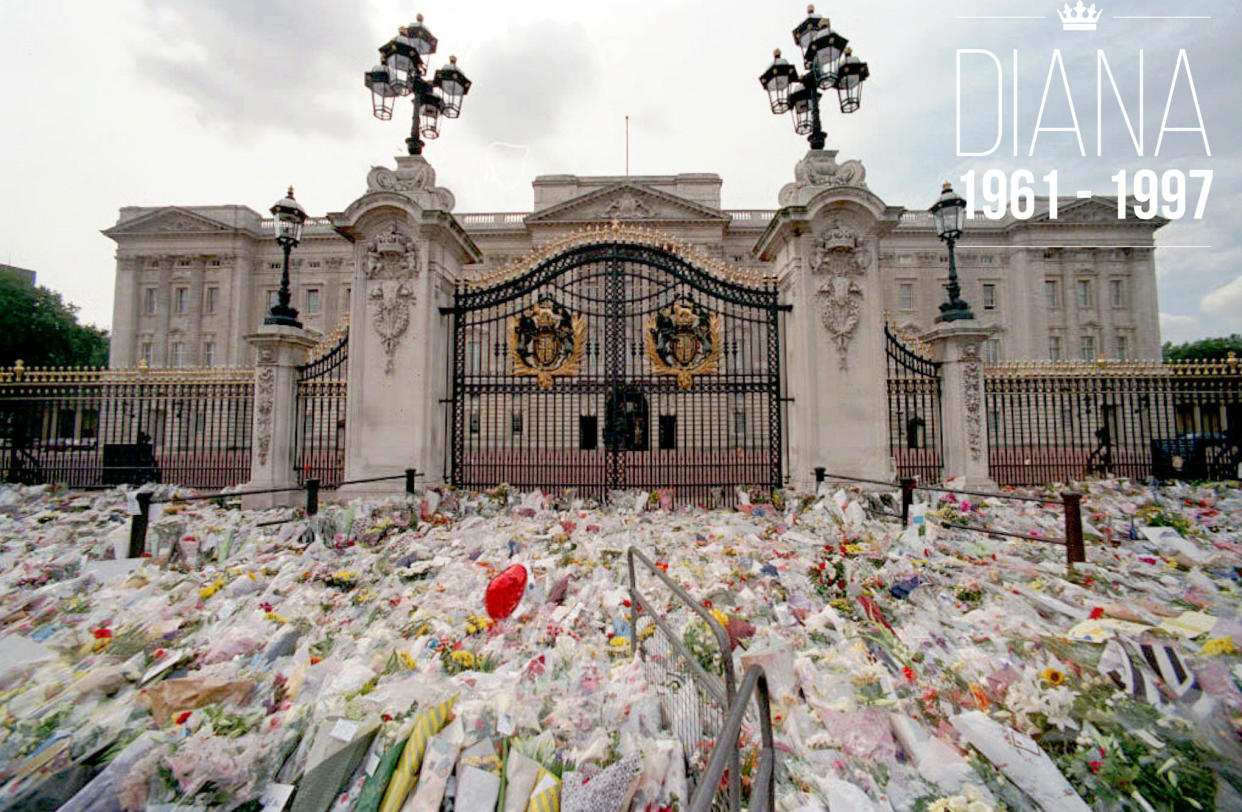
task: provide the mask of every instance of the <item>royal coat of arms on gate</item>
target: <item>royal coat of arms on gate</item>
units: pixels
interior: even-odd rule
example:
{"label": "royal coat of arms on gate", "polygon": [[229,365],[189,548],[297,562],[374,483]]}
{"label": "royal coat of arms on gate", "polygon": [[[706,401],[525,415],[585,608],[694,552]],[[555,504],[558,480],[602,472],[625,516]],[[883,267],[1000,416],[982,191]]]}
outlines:
{"label": "royal coat of arms on gate", "polygon": [[513,375],[534,376],[541,390],[551,388],[554,377],[574,375],[578,373],[585,346],[585,323],[581,315],[571,316],[567,309],[546,296],[524,311],[511,317],[509,335],[509,355]]}
{"label": "royal coat of arms on gate", "polygon": [[713,374],[717,371],[723,342],[720,316],[709,312],[687,297],[679,297],[669,306],[648,320],[645,338],[645,354],[654,374],[675,376],[680,389],[690,389],[695,375]]}

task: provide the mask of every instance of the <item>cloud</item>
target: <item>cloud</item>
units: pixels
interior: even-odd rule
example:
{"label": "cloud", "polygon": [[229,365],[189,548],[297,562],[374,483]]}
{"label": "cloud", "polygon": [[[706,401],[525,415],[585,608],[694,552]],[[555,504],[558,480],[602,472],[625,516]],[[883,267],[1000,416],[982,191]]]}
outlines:
{"label": "cloud", "polygon": [[1166,342],[1180,343],[1201,337],[1201,332],[1200,320],[1192,316],[1178,315],[1161,312],[1159,316],[1161,339]]}
{"label": "cloud", "polygon": [[473,87],[467,100],[473,129],[479,137],[489,142],[499,141],[512,145],[534,145],[552,143],[572,110],[584,115],[589,105],[591,90],[599,83],[599,61],[585,29],[577,23],[545,21],[537,25],[517,25],[509,29],[501,39],[481,44],[475,51],[477,65],[464,67],[468,75],[488,78]]}
{"label": "cloud", "polygon": [[1227,284],[1211,291],[1201,299],[1200,308],[1203,312],[1220,317],[1228,324],[1235,327],[1242,326],[1242,274]]}
{"label": "cloud", "polygon": [[218,0],[208,3],[169,4],[152,0],[148,6],[150,41],[136,56],[137,68],[146,78],[186,98],[205,127],[222,127],[241,140],[265,129],[342,138],[349,136],[358,117],[349,109],[363,103],[362,74],[378,56],[373,51],[379,44],[364,23],[366,15],[353,4],[322,0]]}

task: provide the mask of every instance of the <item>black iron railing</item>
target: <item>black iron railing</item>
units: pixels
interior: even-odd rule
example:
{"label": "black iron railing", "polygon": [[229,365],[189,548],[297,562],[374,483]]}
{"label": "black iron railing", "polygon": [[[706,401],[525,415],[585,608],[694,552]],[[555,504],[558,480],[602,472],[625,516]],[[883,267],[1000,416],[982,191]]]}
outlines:
{"label": "black iron railing", "polygon": [[890,454],[895,462],[899,475],[917,477],[922,481],[940,481],[943,463],[940,364],[925,357],[909,347],[885,324]]}
{"label": "black iron railing", "polygon": [[992,479],[1003,485],[1035,485],[1101,475],[1140,479],[1222,480],[1238,478],[1242,455],[1242,371],[1236,360],[1216,363],[1105,362],[1047,363],[1015,362],[985,368],[985,408],[990,451],[989,470]]}
{"label": "black iron railing", "polygon": [[322,355],[297,369],[297,402],[295,420],[294,466],[300,483],[315,478],[326,488],[338,487],[343,477],[347,407],[348,356],[348,330],[342,332],[332,347]]}
{"label": "black iron railing", "polygon": [[457,487],[484,488],[505,482],[520,488],[571,489],[600,499],[616,489],[668,489],[681,501],[732,505],[736,486],[780,487],[783,479],[780,320],[785,309],[773,280],[743,279],[654,233],[620,226],[575,236],[557,249],[533,254],[527,270],[507,279],[457,287],[453,305],[441,311],[453,318],[446,469]]}
{"label": "black iron railing", "polygon": [[239,484],[250,479],[254,371],[243,369],[25,369],[20,366],[0,372],[0,479],[28,484],[55,483],[74,488],[99,488],[147,482],[164,482],[199,488],[221,488]]}

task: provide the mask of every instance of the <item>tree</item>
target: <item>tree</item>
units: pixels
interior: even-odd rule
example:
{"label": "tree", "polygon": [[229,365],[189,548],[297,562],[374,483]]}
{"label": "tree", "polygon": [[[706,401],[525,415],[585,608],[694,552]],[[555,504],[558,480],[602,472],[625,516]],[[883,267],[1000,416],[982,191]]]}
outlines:
{"label": "tree", "polygon": [[1163,346],[1163,356],[1165,361],[1181,361],[1185,360],[1204,361],[1225,361],[1231,351],[1242,360],[1242,335],[1235,333],[1227,337],[1208,338],[1176,345],[1166,341]]}
{"label": "tree", "polygon": [[64,302],[60,294],[41,286],[33,286],[6,274],[0,275],[0,366],[13,366],[19,358],[28,367],[61,366],[106,366],[109,344],[107,331],[94,326],[78,324],[77,306]]}

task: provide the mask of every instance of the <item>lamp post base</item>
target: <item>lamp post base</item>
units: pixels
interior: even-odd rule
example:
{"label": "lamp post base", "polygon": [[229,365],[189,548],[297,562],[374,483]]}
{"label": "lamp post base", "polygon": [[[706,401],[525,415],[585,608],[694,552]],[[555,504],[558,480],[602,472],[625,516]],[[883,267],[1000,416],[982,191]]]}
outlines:
{"label": "lamp post base", "polygon": [[421,155],[424,143],[420,138],[413,136],[405,138],[408,150],[408,154],[414,156]]}
{"label": "lamp post base", "polygon": [[277,304],[271,308],[263,323],[266,325],[275,325],[299,328],[303,327],[302,323],[297,319],[298,312],[294,308]]}
{"label": "lamp post base", "polygon": [[941,313],[936,317],[935,322],[940,323],[961,320],[970,320],[975,318],[973,313],[967,303],[959,299],[943,303],[940,306]]}

